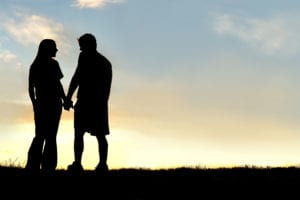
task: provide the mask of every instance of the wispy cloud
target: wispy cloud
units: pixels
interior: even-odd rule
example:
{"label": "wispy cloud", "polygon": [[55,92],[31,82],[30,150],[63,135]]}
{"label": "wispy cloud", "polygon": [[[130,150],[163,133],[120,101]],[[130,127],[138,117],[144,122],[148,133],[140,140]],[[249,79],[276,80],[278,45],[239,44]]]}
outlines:
{"label": "wispy cloud", "polygon": [[17,56],[11,52],[7,50],[0,50],[0,60],[5,61],[3,62],[8,63],[12,61],[16,60]]}
{"label": "wispy cloud", "polygon": [[293,54],[297,51],[299,47],[299,43],[297,39],[300,33],[300,29],[295,27],[299,27],[299,23],[290,19],[295,19],[295,17],[280,16],[276,16],[271,18],[266,19],[254,18],[247,18],[239,16],[235,16],[226,14],[216,16],[214,23],[214,30],[218,33],[222,35],[230,35],[236,37],[250,45],[254,47],[258,48],[265,53],[270,54],[278,53],[289,54],[287,55]]}
{"label": "wispy cloud", "polygon": [[15,40],[21,44],[25,46],[33,45],[37,45],[42,39],[49,38],[56,40],[56,42],[62,45],[66,48],[69,46],[68,42],[66,35],[64,31],[64,26],[60,23],[48,18],[49,17],[39,15],[22,13],[18,13],[13,17],[8,17],[7,16],[5,20],[1,20],[2,28]]}
{"label": "wispy cloud", "polygon": [[122,3],[126,1],[124,0],[76,0],[73,5],[74,6],[80,8],[89,8],[93,9],[97,8],[101,8],[107,5],[108,4]]}

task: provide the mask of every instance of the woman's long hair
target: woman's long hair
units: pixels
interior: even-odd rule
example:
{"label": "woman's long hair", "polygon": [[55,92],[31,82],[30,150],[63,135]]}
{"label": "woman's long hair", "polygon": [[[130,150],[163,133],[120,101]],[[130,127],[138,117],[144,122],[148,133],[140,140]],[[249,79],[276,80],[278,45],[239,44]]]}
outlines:
{"label": "woman's long hair", "polygon": [[54,40],[50,39],[45,39],[41,41],[39,45],[37,54],[33,62],[33,64],[37,62],[45,59],[54,57],[57,50],[56,48],[56,44]]}

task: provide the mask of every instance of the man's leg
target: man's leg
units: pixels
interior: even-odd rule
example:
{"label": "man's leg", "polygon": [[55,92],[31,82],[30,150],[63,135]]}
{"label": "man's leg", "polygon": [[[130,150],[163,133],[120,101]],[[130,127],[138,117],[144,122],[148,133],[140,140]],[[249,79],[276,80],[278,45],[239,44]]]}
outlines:
{"label": "man's leg", "polygon": [[68,166],[68,170],[69,170],[76,173],[83,171],[83,168],[81,164],[82,157],[84,146],[84,131],[80,130],[82,129],[76,129],[75,127],[75,131],[74,146],[74,162],[70,165]]}
{"label": "man's leg", "polygon": [[83,149],[84,151],[84,131],[83,131],[79,129],[75,129],[75,133],[74,146],[74,153],[75,163],[81,164]]}
{"label": "man's leg", "polygon": [[107,163],[108,147],[108,143],[105,135],[98,135],[96,136],[98,143],[98,147],[99,159],[99,163],[96,169],[97,171],[102,172],[106,172],[108,169]]}

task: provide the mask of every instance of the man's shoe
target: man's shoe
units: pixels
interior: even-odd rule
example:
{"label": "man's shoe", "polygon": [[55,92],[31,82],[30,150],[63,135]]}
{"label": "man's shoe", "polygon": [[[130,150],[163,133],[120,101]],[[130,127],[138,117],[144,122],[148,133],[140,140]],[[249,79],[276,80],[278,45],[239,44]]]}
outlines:
{"label": "man's shoe", "polygon": [[81,164],[74,162],[70,165],[69,165],[67,169],[68,169],[68,171],[72,172],[70,173],[78,174],[82,173],[84,170]]}
{"label": "man's shoe", "polygon": [[103,175],[107,174],[109,170],[107,164],[98,164],[96,168],[95,167],[95,172],[98,174]]}

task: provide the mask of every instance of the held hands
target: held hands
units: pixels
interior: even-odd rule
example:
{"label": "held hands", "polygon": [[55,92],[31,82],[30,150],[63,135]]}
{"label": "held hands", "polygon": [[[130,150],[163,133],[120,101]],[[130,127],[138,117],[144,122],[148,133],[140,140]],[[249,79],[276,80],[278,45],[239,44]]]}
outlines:
{"label": "held hands", "polygon": [[72,109],[73,107],[73,101],[70,99],[66,99],[63,104],[63,106],[64,110],[65,110],[69,111],[71,107]]}

